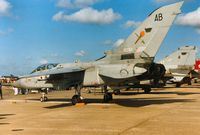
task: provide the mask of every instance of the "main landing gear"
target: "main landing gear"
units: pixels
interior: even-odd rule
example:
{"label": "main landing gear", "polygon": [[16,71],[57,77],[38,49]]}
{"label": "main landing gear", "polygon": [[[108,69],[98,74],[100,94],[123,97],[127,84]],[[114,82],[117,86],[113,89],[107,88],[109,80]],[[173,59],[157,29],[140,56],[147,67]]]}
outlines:
{"label": "main landing gear", "polygon": [[146,87],[144,88],[143,89],[145,94],[149,94],[151,92],[151,88],[150,87]]}
{"label": "main landing gear", "polygon": [[[75,88],[75,94],[72,98],[71,101],[73,105],[76,105],[78,103],[84,103],[84,101],[82,100],[84,100],[82,96],[81,95],[81,87],[82,89],[81,85],[77,85]],[[106,103],[112,100],[113,98],[112,93],[108,93],[107,86],[105,86],[103,87],[104,93],[103,101]]]}
{"label": "main landing gear", "polygon": [[179,82],[177,82],[176,85],[177,88],[181,86],[181,83]]}
{"label": "main landing gear", "polygon": [[121,94],[120,89],[115,89],[114,91],[113,89],[113,94],[116,95],[120,95]]}
{"label": "main landing gear", "polygon": [[104,95],[103,99],[104,103],[106,103],[112,100],[113,100],[113,98],[112,93],[108,93],[107,86],[105,86],[103,87],[104,91]]}
{"label": "main landing gear", "polygon": [[81,97],[81,87],[82,89],[81,85],[77,85],[75,88],[75,94],[72,98],[71,101],[73,105],[76,105],[78,103],[83,103],[83,97]]}

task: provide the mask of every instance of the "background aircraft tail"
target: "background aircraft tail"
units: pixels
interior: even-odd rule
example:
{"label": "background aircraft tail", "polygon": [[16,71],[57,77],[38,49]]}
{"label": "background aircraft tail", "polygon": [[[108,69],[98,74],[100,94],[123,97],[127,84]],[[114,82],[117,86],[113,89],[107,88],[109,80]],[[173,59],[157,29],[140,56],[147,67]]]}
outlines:
{"label": "background aircraft tail", "polygon": [[120,46],[112,51],[114,53],[123,54],[127,54],[134,53],[135,57],[141,58],[154,58],[161,44],[164,39],[177,15],[181,13],[180,9],[183,3],[184,2],[179,2],[177,3],[161,7],[150,14],[147,18]]}
{"label": "background aircraft tail", "polygon": [[196,70],[200,71],[200,59],[198,59],[197,61],[196,59],[195,66],[195,70]]}
{"label": "background aircraft tail", "polygon": [[196,46],[184,46],[179,48],[177,48],[179,49],[170,55],[166,57],[161,61],[159,62],[164,65],[166,69],[182,69],[193,68],[193,67],[195,63],[195,59],[197,51],[197,50]]}

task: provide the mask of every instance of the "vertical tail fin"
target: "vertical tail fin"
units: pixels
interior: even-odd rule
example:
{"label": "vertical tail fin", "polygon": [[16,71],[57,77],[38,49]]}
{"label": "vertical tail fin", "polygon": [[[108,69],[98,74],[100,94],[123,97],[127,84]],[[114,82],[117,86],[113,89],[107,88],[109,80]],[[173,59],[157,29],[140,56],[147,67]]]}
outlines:
{"label": "vertical tail fin", "polygon": [[177,3],[161,7],[150,14],[144,22],[127,38],[124,43],[122,43],[119,47],[114,49],[112,52],[121,54],[134,53],[136,58],[137,57],[147,57],[154,58],[161,44],[168,32],[176,16],[181,13],[180,9],[183,3],[184,2],[179,2]]}
{"label": "vertical tail fin", "polygon": [[169,69],[186,68],[193,68],[193,67],[195,63],[195,57],[197,52],[197,48],[194,46],[185,46],[178,48],[178,50],[173,53],[165,58],[159,63],[161,63],[166,67],[164,68]]}
{"label": "vertical tail fin", "polygon": [[195,65],[195,70],[199,70],[200,72],[200,59],[198,60],[196,60]]}

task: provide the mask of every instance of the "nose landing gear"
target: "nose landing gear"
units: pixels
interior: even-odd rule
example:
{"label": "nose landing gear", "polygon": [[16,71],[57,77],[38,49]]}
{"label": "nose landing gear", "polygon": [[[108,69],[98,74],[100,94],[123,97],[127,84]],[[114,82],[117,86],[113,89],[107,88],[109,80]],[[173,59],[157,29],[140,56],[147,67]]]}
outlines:
{"label": "nose landing gear", "polygon": [[83,96],[82,98],[81,95],[81,89],[82,87],[79,83],[75,88],[75,94],[72,98],[71,100],[72,104],[72,105],[76,105],[78,103],[84,103],[83,99],[84,100]]}
{"label": "nose landing gear", "polygon": [[45,102],[48,101],[48,97],[44,95],[48,94],[48,89],[44,89],[40,91],[43,91],[41,93],[42,95],[40,99],[41,102]]}

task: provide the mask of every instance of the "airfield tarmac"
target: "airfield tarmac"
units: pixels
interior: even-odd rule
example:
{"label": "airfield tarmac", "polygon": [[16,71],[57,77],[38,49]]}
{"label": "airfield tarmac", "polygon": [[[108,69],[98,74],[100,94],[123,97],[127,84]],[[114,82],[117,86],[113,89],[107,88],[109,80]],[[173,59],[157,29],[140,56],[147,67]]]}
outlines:
{"label": "airfield tarmac", "polygon": [[166,88],[154,89],[151,94],[142,94],[142,91],[138,93],[137,91],[126,91],[122,92],[122,95],[114,95],[114,100],[110,103],[102,103],[102,94],[98,93],[87,94],[87,90],[83,90],[83,95],[86,99],[87,105],[80,104],[75,106],[72,106],[69,100],[74,93],[74,91],[57,91],[49,93],[49,101],[44,103],[39,102],[40,94],[19,95],[15,96],[4,90],[4,100],[0,100],[0,134],[3,135],[75,135],[130,135],[176,135],[200,135],[200,85],[196,84],[190,87],[186,85],[181,88],[176,88],[170,87]]}

